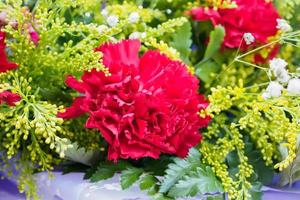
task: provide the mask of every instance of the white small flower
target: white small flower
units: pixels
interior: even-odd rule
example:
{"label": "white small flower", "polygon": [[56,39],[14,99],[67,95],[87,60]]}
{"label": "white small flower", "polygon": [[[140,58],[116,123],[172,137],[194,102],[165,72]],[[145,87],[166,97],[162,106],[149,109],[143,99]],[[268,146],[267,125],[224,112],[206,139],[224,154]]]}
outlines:
{"label": "white small flower", "polygon": [[142,32],[141,34],[141,38],[146,38],[146,34],[147,36],[146,32]]}
{"label": "white small flower", "polygon": [[247,45],[249,45],[255,42],[255,37],[250,33],[245,33],[243,36],[243,38],[245,41]]}
{"label": "white small flower", "polygon": [[271,60],[270,63],[270,67],[271,69],[276,71],[278,70],[285,69],[288,64],[286,61],[280,58],[275,58]]}
{"label": "white small flower", "polygon": [[117,16],[113,15],[112,15],[107,18],[107,22],[109,26],[113,27],[117,25],[119,21],[119,18]]}
{"label": "white small flower", "polygon": [[284,70],[281,72],[282,73],[277,76],[277,80],[281,83],[287,83],[290,79],[291,78],[287,70]]}
{"label": "white small flower", "polygon": [[108,11],[105,9],[104,8],[101,12],[102,16],[107,17],[108,15]]}
{"label": "white small flower", "polygon": [[266,100],[270,98],[271,98],[270,94],[266,92],[265,91],[262,95],[262,98]]}
{"label": "white small flower", "polygon": [[287,89],[289,93],[296,94],[296,95],[300,95],[300,80],[299,78],[296,78],[292,79],[289,81]]}
{"label": "white small flower", "polygon": [[270,70],[272,74],[276,77],[279,82],[283,83],[287,83],[289,81],[290,77],[288,72],[286,68],[286,66],[289,64],[284,60],[279,58],[275,58],[270,61]]}
{"label": "white small flower", "polygon": [[130,23],[137,23],[138,22],[140,17],[139,13],[135,12],[133,12],[129,15],[128,19]]}
{"label": "white small flower", "polygon": [[97,27],[97,30],[99,34],[101,34],[106,30],[109,28],[105,25],[101,25]]}
{"label": "white small flower", "polygon": [[172,10],[170,9],[166,9],[166,13],[169,14],[173,13],[172,12]]}
{"label": "white small flower", "polygon": [[139,32],[134,32],[129,35],[129,39],[139,39],[141,37],[141,33]]}
{"label": "white small flower", "polygon": [[90,17],[91,15],[92,14],[88,12],[86,13],[85,14],[86,17]]}
{"label": "white small flower", "polygon": [[138,39],[145,38],[146,37],[146,33],[144,31],[143,33],[139,32],[134,32],[130,34],[129,39]]}
{"label": "white small flower", "polygon": [[276,28],[285,32],[291,31],[292,29],[292,28],[286,20],[282,19],[277,19],[276,22],[277,20],[277,24]]}
{"label": "white small flower", "polygon": [[272,81],[274,82],[270,82],[266,90],[262,95],[263,98],[266,99],[274,97],[277,98],[275,97],[280,97],[282,93],[283,87],[280,83],[276,82]]}

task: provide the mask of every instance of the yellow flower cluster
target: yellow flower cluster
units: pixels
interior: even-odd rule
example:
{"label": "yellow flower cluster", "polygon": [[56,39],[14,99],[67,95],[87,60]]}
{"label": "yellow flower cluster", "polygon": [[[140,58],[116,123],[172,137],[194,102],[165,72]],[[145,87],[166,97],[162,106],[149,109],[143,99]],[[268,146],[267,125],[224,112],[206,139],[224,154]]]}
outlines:
{"label": "yellow flower cluster", "polygon": [[[252,187],[249,181],[250,176],[254,173],[253,168],[249,163],[244,148],[245,148],[244,139],[246,133],[251,139],[260,151],[263,159],[267,165],[280,162],[274,166],[280,170],[286,169],[292,163],[296,156],[296,144],[298,135],[300,132],[299,114],[300,109],[299,104],[300,97],[292,97],[283,95],[278,98],[265,100],[258,94],[254,92],[258,89],[252,88],[249,90],[253,93],[248,93],[249,88],[244,88],[242,82],[239,87],[218,87],[212,89],[212,93],[209,97],[210,104],[205,113],[214,116],[214,120],[203,135],[205,139],[202,143],[200,149],[204,156],[204,161],[211,165],[223,184],[225,190],[229,195],[229,199],[250,199],[248,190]],[[236,182],[228,176],[228,167],[225,163],[227,156],[232,152],[236,152],[240,161],[236,175],[240,180]],[[287,149],[288,154],[285,158],[281,158],[279,150],[280,145]],[[234,116],[231,120],[228,114]]]}
{"label": "yellow flower cluster", "polygon": [[[0,10],[8,10],[8,20],[12,20],[17,19],[19,24],[18,29],[9,25],[5,26],[5,32],[15,40],[6,40],[7,46],[14,54],[14,61],[19,65],[18,70],[23,74],[28,74],[33,77],[40,76],[39,82],[34,78],[33,83],[43,88],[48,88],[59,87],[64,84],[64,74],[78,74],[83,71],[95,68],[109,74],[108,69],[101,63],[102,54],[93,50],[98,46],[99,40],[102,41],[108,40],[109,35],[104,35],[99,33],[96,25],[92,24],[87,25],[82,23],[67,23],[60,15],[60,11],[53,9],[52,11],[41,6],[36,8],[34,15],[30,14],[23,15],[22,8],[14,4],[10,5],[1,5]],[[27,22],[30,22],[34,27],[38,27],[39,42],[36,46],[29,38],[25,28]],[[117,29],[109,29],[108,33],[112,35],[121,32]],[[79,40],[68,39],[71,35]],[[67,41],[58,46],[60,40]],[[48,9],[52,5],[45,5]],[[46,79],[50,82],[40,81]],[[57,74],[62,74],[62,76],[57,76]],[[48,78],[50,73],[51,79]]]}
{"label": "yellow flower cluster", "polygon": [[180,56],[179,52],[175,49],[171,47],[167,46],[169,45],[162,41],[159,41],[159,42],[154,38],[149,38],[145,44],[146,46],[154,48],[159,50],[173,60],[180,60]]}
{"label": "yellow flower cluster", "polygon": [[229,8],[233,8],[237,7],[237,5],[234,0],[205,0],[206,3],[210,6],[214,7],[215,9],[222,8],[220,9]]}
{"label": "yellow flower cluster", "polygon": [[167,33],[174,33],[176,30],[176,28],[181,26],[187,22],[188,20],[188,19],[184,17],[181,17],[177,18],[171,19],[165,22],[160,24],[155,28],[153,28],[149,27],[147,30],[147,38],[153,37],[155,38],[163,36]]}
{"label": "yellow flower cluster", "polygon": [[140,7],[139,8],[136,4],[129,2],[125,1],[121,4],[117,4],[109,5],[104,9],[106,10],[108,15],[116,15],[122,20],[127,20],[130,14],[134,12],[138,13],[140,18],[139,20],[145,23],[147,23],[151,21],[155,18],[161,19],[160,18],[164,17],[160,11],[155,9],[151,9]]}
{"label": "yellow flower cluster", "polygon": [[212,117],[216,114],[217,115],[222,111],[226,110],[232,107],[234,101],[237,101],[241,96],[244,93],[245,89],[241,87],[233,87],[229,86],[228,88],[224,88],[220,86],[216,87],[218,88],[213,88],[211,89],[212,93],[209,97],[210,103],[210,105],[206,111],[208,115],[211,115]]}
{"label": "yellow flower cluster", "polygon": [[29,84],[32,79],[28,80],[16,73],[10,73],[12,76],[12,84],[9,89],[21,96],[21,101],[16,103],[15,107],[10,108],[10,112],[6,112],[5,110],[1,110],[0,117],[1,120],[0,125],[4,131],[3,142],[1,145],[7,150],[7,158],[10,159],[17,154],[20,148],[25,148],[28,152],[28,158],[40,166],[42,170],[47,170],[52,169],[51,162],[52,164],[52,156],[47,154],[42,146],[44,144],[48,145],[49,151],[54,150],[62,157],[64,157],[64,151],[70,146],[67,139],[61,138],[65,133],[61,126],[64,121],[56,116],[59,109],[57,106],[41,101],[37,101],[32,94]]}
{"label": "yellow flower cluster", "polygon": [[292,121],[286,114],[290,112],[289,107],[290,106],[297,108],[297,105],[292,105],[289,103],[287,98],[283,97],[270,101],[266,101],[259,98],[259,100],[250,102],[244,106],[246,115],[239,120],[240,128],[242,130],[246,129],[250,134],[251,138],[257,143],[257,148],[261,149],[261,152],[266,163],[269,165],[280,158],[278,150],[279,145],[283,144],[287,149],[289,153],[287,157],[281,162],[275,165],[275,168],[279,168],[280,171],[288,167],[293,161],[296,156],[295,152],[296,150],[296,143],[298,134],[300,131],[299,123],[293,117]]}
{"label": "yellow flower cluster", "polygon": [[[215,173],[220,178],[225,191],[228,193],[229,199],[239,199],[243,200],[250,196],[248,192],[252,187],[247,179],[250,178],[253,173],[253,167],[248,163],[248,159],[244,152],[244,146],[243,137],[235,126],[227,126],[224,122],[225,117],[217,118],[218,122],[213,124],[209,128],[208,132],[204,135],[206,139],[211,139],[213,134],[217,139],[216,143],[212,143],[208,140],[201,143],[200,150],[204,156],[204,162],[212,166]],[[235,181],[234,179],[230,177],[226,163],[226,158],[232,151],[236,151],[239,159],[238,172],[234,175],[239,178],[239,181]],[[223,137],[220,137],[220,133],[224,131],[227,134]]]}
{"label": "yellow flower cluster", "polygon": [[220,9],[232,8],[236,8],[237,6],[236,2],[233,0],[195,0],[197,1],[189,2],[187,7],[191,9],[192,8],[202,6],[213,7],[215,10]]}
{"label": "yellow flower cluster", "polygon": [[[1,148],[4,154],[1,160],[8,163],[10,159],[18,157],[18,159],[13,161],[16,162],[16,167],[19,168],[20,176],[18,177],[20,190],[23,191],[28,189],[28,199],[32,198],[37,199],[36,196],[35,186],[30,178],[33,171],[33,166],[38,167],[37,170],[45,171],[52,170],[54,165],[58,164],[59,160],[64,157],[64,151],[71,147],[69,140],[67,138],[66,140],[67,134],[62,127],[63,120],[57,117],[57,113],[61,108],[47,102],[37,100],[37,93],[31,89],[30,84],[32,80],[31,78],[27,79],[15,72],[10,72],[6,74],[6,80],[10,80],[10,84],[6,83],[1,85],[1,90],[9,90],[20,95],[22,99],[14,106],[9,108],[5,105],[1,105],[0,116],[0,126],[2,131],[1,144]],[[30,174],[26,173],[30,171]]]}

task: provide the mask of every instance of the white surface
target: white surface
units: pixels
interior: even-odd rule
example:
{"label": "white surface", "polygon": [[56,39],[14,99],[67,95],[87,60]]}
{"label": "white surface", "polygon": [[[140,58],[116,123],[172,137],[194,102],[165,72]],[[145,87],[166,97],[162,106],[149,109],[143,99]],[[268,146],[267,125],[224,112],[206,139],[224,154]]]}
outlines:
{"label": "white surface", "polygon": [[70,174],[62,175],[58,172],[54,173],[55,178],[49,180],[48,175],[44,173],[38,174],[37,177],[39,188],[40,194],[43,194],[42,200],[55,200],[59,199],[66,200],[95,200],[99,199],[104,200],[151,200],[145,193],[141,192],[137,186],[134,186],[127,190],[123,191],[120,186],[119,182],[119,178],[120,177],[116,176],[111,179],[102,181],[97,183],[91,183],[83,179],[83,173],[74,173]]}

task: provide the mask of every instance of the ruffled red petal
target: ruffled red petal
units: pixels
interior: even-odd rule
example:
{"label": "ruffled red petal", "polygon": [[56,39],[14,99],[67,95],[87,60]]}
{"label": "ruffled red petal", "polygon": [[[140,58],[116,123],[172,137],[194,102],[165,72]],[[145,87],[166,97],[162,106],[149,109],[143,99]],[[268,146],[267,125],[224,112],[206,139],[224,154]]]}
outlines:
{"label": "ruffled red petal", "polygon": [[[211,21],[214,26],[221,24],[225,29],[226,33],[224,40],[223,45],[229,48],[238,48],[243,40],[244,33],[251,33],[255,37],[257,45],[268,42],[268,38],[276,35],[277,31],[278,31],[276,27],[277,23],[276,19],[281,18],[272,2],[268,2],[264,0],[236,0],[238,7],[229,9],[222,9],[206,8],[202,7],[193,9],[189,12],[192,16],[194,20],[199,21]],[[241,48],[246,50],[249,46],[245,42],[243,42]]]}
{"label": "ruffled red petal", "polygon": [[85,98],[86,97],[79,97],[75,98],[72,104],[69,108],[66,108],[65,112],[60,112],[58,113],[58,117],[66,119],[69,119],[78,117],[85,113],[81,108],[82,104],[83,105]]}
{"label": "ruffled red petal", "polygon": [[139,41],[137,40],[123,40],[122,42],[114,44],[110,43],[105,44],[100,46],[101,47],[96,48],[96,51],[101,51],[103,54],[103,62],[105,66],[109,68],[109,69],[112,74],[117,72],[120,68],[120,66],[130,66],[137,67],[139,62],[139,60],[138,53],[141,45]]}
{"label": "ruffled red petal", "polygon": [[21,98],[19,94],[12,93],[9,91],[3,91],[5,92],[1,92],[0,95],[0,104],[6,103],[7,104],[10,106],[15,106],[15,103],[21,100]]}
{"label": "ruffled red petal", "polygon": [[0,73],[3,72],[5,72],[9,70],[15,69],[19,66],[17,64],[12,62],[8,61],[7,56],[5,50],[6,46],[5,41],[5,36],[6,36],[5,32],[0,32]]}

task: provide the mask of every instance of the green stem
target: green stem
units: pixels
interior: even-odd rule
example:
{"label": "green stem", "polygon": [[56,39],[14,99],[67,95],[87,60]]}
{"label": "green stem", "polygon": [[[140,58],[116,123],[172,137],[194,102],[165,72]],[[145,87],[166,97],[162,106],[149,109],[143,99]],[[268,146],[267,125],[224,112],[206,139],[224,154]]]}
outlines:
{"label": "green stem", "polygon": [[275,44],[281,41],[283,39],[279,39],[274,41],[259,47],[250,51],[246,53],[236,57],[236,59],[239,59],[251,54],[252,54],[260,50],[273,45],[274,44]]}
{"label": "green stem", "polygon": [[246,89],[250,89],[260,87],[265,86],[269,84],[269,82],[267,82],[265,83],[257,84],[252,86],[246,87],[244,88]]}
{"label": "green stem", "polygon": [[238,62],[239,62],[246,65],[261,69],[265,71],[268,71],[268,69],[263,67],[261,67],[257,65],[251,63],[241,60],[238,58],[236,58],[235,61]]}

